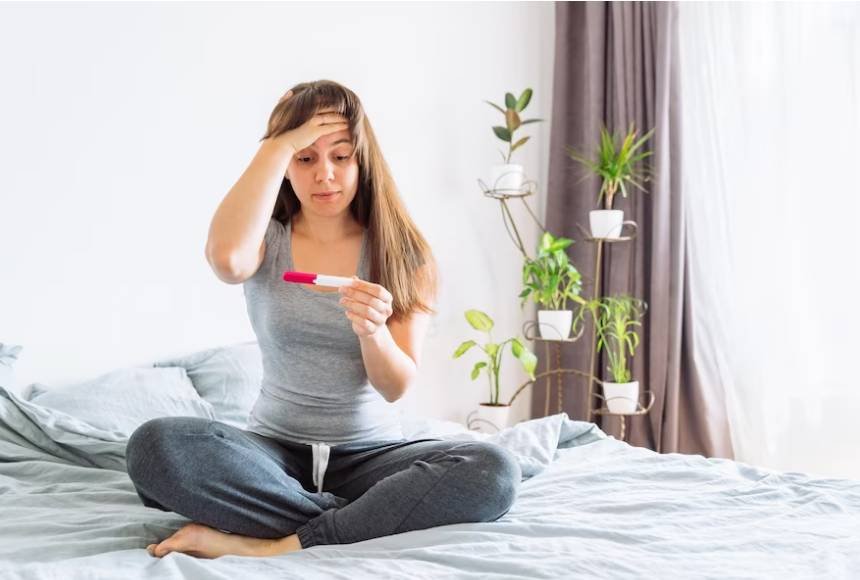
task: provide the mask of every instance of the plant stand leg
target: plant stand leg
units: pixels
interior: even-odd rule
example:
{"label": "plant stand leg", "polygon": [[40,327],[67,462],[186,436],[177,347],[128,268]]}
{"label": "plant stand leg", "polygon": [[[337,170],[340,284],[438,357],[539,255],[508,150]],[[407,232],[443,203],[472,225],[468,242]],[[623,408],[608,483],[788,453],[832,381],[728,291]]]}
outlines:
{"label": "plant stand leg", "polygon": [[[544,417],[549,416],[550,406],[551,384],[552,386],[551,375],[547,374],[546,379],[546,384],[545,408]],[[545,352],[546,370],[548,373],[551,369],[550,356],[550,347],[548,341],[545,344]]]}
{"label": "plant stand leg", "polygon": [[626,430],[626,417],[623,415],[619,415],[620,423],[620,440],[623,441],[625,440]]}
{"label": "plant stand leg", "polygon": [[[563,413],[563,376],[561,372],[556,375],[557,379],[557,406],[558,404],[557,413]],[[561,369],[561,346],[559,343],[555,343],[556,369]]]}
{"label": "plant stand leg", "polygon": [[[597,423],[602,419],[592,419],[594,408],[594,401],[595,365],[597,358],[597,327],[596,320],[591,320],[592,328],[590,350],[590,361],[589,365],[587,413],[587,420]],[[597,300],[600,296],[600,286],[603,240],[598,240],[596,244],[594,274],[592,300]]]}

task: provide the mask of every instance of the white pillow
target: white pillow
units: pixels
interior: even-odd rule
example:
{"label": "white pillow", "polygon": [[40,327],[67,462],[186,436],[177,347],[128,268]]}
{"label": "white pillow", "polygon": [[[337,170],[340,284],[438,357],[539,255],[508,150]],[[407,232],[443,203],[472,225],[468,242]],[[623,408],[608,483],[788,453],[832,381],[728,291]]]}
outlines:
{"label": "white pillow", "polygon": [[153,363],[155,367],[177,367],[185,369],[194,387],[201,397],[214,407],[217,420],[241,429],[246,428],[250,412],[260,392],[263,372],[261,354],[257,341],[252,341],[213,348]]}
{"label": "white pillow", "polygon": [[213,407],[198,395],[184,369],[174,368],[129,368],[116,370],[86,382],[51,390],[40,384],[31,385],[28,401],[70,415],[96,428],[121,433],[127,437],[140,425],[149,419],[168,416],[189,416],[215,419]]}
{"label": "white pillow", "polygon": [[12,390],[14,381],[14,376],[13,367],[22,348],[22,346],[0,343],[0,386]]}

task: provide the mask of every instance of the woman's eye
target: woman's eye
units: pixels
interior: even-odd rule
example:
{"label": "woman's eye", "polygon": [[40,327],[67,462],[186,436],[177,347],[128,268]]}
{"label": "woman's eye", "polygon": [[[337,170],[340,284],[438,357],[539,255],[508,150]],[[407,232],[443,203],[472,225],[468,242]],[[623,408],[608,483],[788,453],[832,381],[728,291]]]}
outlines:
{"label": "woman's eye", "polygon": [[311,159],[308,157],[302,157],[298,158],[299,161],[304,163],[305,162],[309,161]]}
{"label": "woman's eye", "polygon": [[349,159],[349,158],[348,154],[347,156],[337,156],[337,159],[340,161],[344,161]]}

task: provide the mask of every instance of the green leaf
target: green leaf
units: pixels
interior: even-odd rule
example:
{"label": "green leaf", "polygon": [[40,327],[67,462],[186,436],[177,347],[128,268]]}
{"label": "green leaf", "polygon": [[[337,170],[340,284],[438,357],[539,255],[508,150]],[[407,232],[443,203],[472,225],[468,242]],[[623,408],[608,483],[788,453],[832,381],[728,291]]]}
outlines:
{"label": "green leaf", "polygon": [[511,134],[521,125],[521,122],[518,113],[512,109],[508,109],[505,113],[507,127]]}
{"label": "green leaf", "polygon": [[460,344],[454,353],[453,358],[458,358],[466,352],[477,344],[474,340],[469,340]]}
{"label": "green leaf", "polygon": [[540,252],[548,252],[552,244],[553,240],[553,236],[548,232],[544,232],[541,238],[539,248]]}
{"label": "green leaf", "polygon": [[487,100],[483,101],[496,109],[500,112],[504,114],[505,113],[505,109],[501,108],[500,106]]}
{"label": "green leaf", "polygon": [[[635,151],[645,143],[654,133],[655,129],[653,128],[644,135],[635,143],[631,146],[631,151]],[[645,154],[649,155],[652,153],[649,151]]]}
{"label": "green leaf", "polygon": [[512,93],[505,93],[505,104],[508,109],[515,109],[517,104],[517,100]]}
{"label": "green leaf", "polygon": [[[573,243],[573,239],[561,238],[556,238],[552,243],[549,249],[552,252],[562,251],[569,247]],[[566,256],[566,254],[562,254]]]}
{"label": "green leaf", "polygon": [[529,350],[524,347],[522,351],[518,357],[524,369],[531,378],[534,378],[534,372],[537,366],[537,357]]}
{"label": "green leaf", "polygon": [[492,358],[494,358],[498,352],[500,345],[495,343],[489,343],[484,346],[484,348],[487,354]]}
{"label": "green leaf", "polygon": [[531,88],[526,88],[523,92],[517,101],[515,107],[518,112],[523,111],[530,101],[532,96],[533,92]]}
{"label": "green leaf", "polygon": [[511,339],[511,350],[515,357],[520,358],[521,355],[524,348],[523,344],[516,338]]}
{"label": "green leaf", "polygon": [[480,372],[481,369],[487,366],[487,363],[482,361],[475,364],[471,372],[471,380],[475,380],[478,376]]}
{"label": "green leaf", "polygon": [[492,319],[486,314],[478,310],[470,309],[465,312],[465,316],[470,325],[475,329],[484,332],[488,332],[492,329],[494,324]]}
{"label": "green leaf", "polygon": [[511,151],[513,151],[525,144],[530,138],[530,136],[527,136],[520,139],[515,143],[511,146]]}
{"label": "green leaf", "polygon": [[521,124],[524,125],[532,123],[541,122],[543,121],[543,119],[537,118],[535,119],[522,120]]}
{"label": "green leaf", "polygon": [[572,147],[568,145],[565,147],[569,157],[575,161],[576,161],[584,166],[593,173],[597,173],[599,170],[599,165],[595,162],[585,157]]}
{"label": "green leaf", "polygon": [[509,143],[511,142],[512,137],[510,132],[507,128],[499,126],[493,126],[493,131],[498,138]]}

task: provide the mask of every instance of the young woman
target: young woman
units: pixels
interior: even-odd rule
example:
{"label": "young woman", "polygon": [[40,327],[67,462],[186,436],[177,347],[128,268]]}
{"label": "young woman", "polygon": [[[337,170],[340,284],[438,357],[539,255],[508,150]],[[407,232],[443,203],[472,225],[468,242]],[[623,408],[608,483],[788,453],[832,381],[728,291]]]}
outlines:
{"label": "young woman", "polygon": [[[522,476],[512,454],[491,443],[404,439],[393,402],[400,398],[417,377],[421,349],[437,290],[432,252],[404,208],[359,99],[351,90],[328,80],[294,86],[276,105],[256,156],[217,209],[211,223],[205,254],[216,275],[227,284],[243,283],[247,308],[263,357],[263,383],[246,431],[203,418],[170,417],[151,420],[134,431],[127,449],[128,472],[144,505],[178,513],[194,521],[148,549],[157,558],[176,551],[207,558],[224,555],[271,556],[323,544],[347,543],[445,524],[496,520],[510,509]],[[351,285],[335,288],[284,283],[282,273],[289,270],[351,277]]]}

